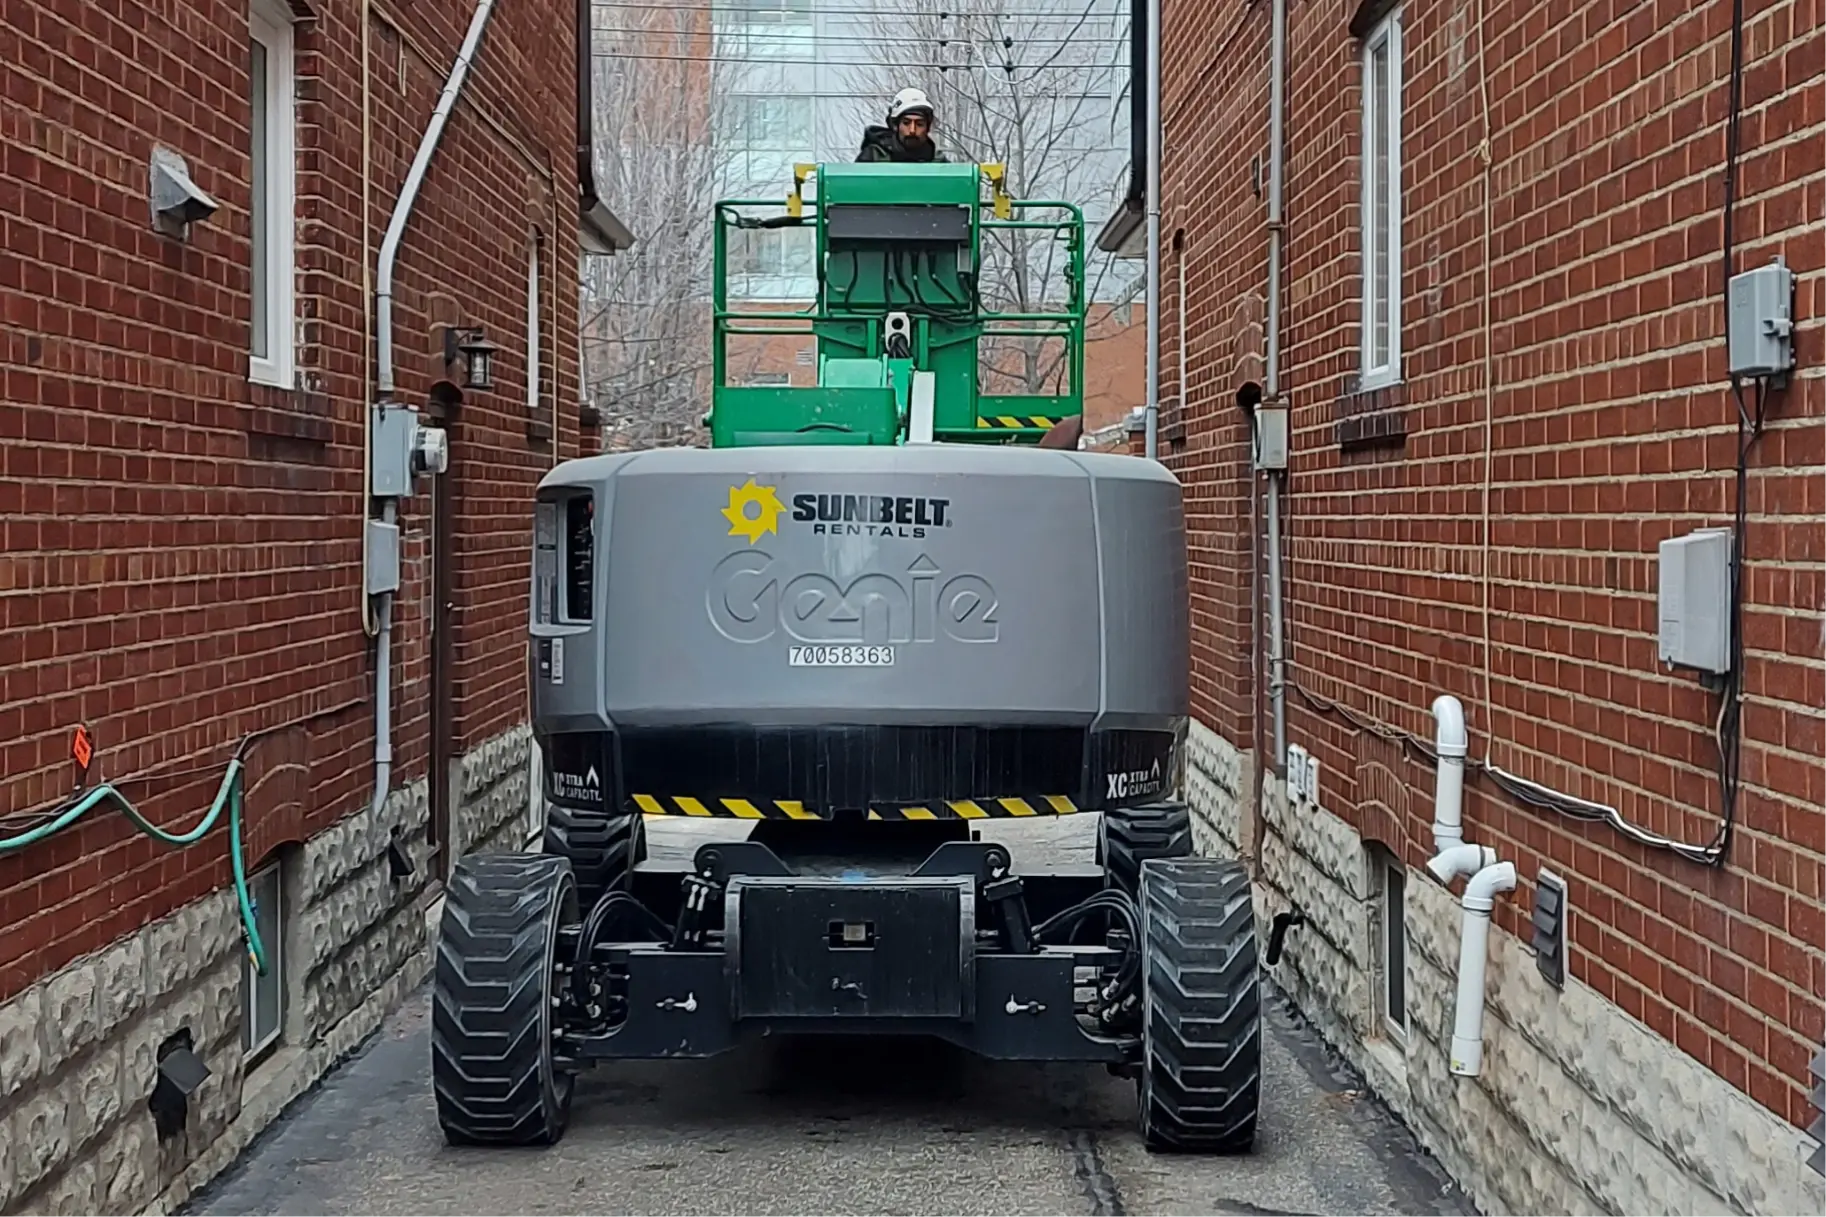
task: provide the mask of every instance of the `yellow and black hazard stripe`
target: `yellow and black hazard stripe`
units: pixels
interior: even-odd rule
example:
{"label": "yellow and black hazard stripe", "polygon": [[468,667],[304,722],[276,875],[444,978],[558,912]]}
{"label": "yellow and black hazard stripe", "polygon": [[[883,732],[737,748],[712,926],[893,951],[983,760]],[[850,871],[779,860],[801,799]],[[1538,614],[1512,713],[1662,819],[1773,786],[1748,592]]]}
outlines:
{"label": "yellow and black hazard stripe", "polygon": [[[1064,795],[1006,796],[956,800],[937,800],[916,804],[890,804],[871,807],[866,818],[877,821],[927,821],[960,819],[1029,818],[1070,814],[1081,810],[1074,800]],[[634,807],[648,816],[739,819],[818,820],[826,817],[799,801],[669,795],[635,794],[630,798]]]}
{"label": "yellow and black hazard stripe", "polygon": [[797,800],[753,800],[732,797],[714,798],[700,798],[692,796],[656,796],[648,794],[633,794],[631,798],[634,806],[646,815],[701,818],[817,820],[821,818],[818,813]]}
{"label": "yellow and black hazard stripe", "polygon": [[954,819],[1025,818],[1071,814],[1080,810],[1074,801],[1062,794],[1027,798],[1019,797],[1001,797],[927,802],[923,804],[873,807],[867,817],[872,820],[897,821],[917,821]]}
{"label": "yellow and black hazard stripe", "polygon": [[1042,416],[978,416],[976,425],[978,429],[1003,430],[1023,430],[1030,429],[1049,430],[1062,419]]}

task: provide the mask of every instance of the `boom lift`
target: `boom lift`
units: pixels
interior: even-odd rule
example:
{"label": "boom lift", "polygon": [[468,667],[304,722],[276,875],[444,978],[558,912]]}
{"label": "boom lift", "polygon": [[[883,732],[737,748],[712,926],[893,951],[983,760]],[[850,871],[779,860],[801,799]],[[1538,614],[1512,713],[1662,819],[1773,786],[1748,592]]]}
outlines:
{"label": "boom lift", "polygon": [[[448,881],[434,983],[433,1074],[439,1119],[451,1142],[554,1143],[564,1132],[579,1071],[604,1059],[713,1057],[757,1035],[859,1033],[938,1036],[990,1058],[1096,1062],[1136,1081],[1141,1134],[1151,1149],[1228,1152],[1252,1146],[1261,1080],[1257,941],[1249,878],[1240,864],[1193,855],[1188,808],[1174,800],[1189,707],[1187,569],[1181,486],[1163,466],[1131,457],[1036,447],[1050,425],[1082,411],[1084,220],[1075,207],[1010,199],[997,165],[799,165],[782,214],[754,220],[741,200],[717,204],[711,444],[568,460],[542,479],[535,505],[529,664],[547,818],[540,852],[462,856]],[[782,315],[730,307],[729,233],[753,224],[814,227],[819,298],[793,320],[816,334],[816,386],[728,385],[726,340],[781,324]],[[1061,313],[991,314],[979,305],[984,234],[1008,225],[1053,229],[1070,248],[1070,301]],[[1019,397],[980,390],[981,343],[994,326],[1062,335],[1071,384],[1057,395]],[[1098,815],[1097,843],[1073,860],[1047,842],[1062,815]],[[665,816],[700,821],[695,848],[648,844],[647,822]]]}

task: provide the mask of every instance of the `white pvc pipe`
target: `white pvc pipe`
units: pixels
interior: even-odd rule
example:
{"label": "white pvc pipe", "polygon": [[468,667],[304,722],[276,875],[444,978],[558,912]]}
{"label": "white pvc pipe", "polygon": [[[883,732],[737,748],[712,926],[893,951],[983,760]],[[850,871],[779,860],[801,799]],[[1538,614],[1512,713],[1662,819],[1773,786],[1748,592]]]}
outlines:
{"label": "white pvc pipe", "polygon": [[1458,1076],[1476,1076],[1480,1073],[1483,1050],[1482,1034],[1485,1004],[1485,977],[1491,914],[1496,895],[1513,891],[1518,880],[1513,862],[1503,862],[1480,869],[1468,882],[1462,900],[1463,916],[1455,1017],[1449,1071]]}
{"label": "white pvc pipe", "polygon": [[1468,739],[1463,708],[1458,699],[1448,694],[1436,697],[1431,708],[1437,724],[1435,746],[1438,755],[1433,828],[1436,851],[1443,852],[1463,843],[1462,820],[1462,805],[1465,759],[1468,754]]}
{"label": "white pvc pipe", "polygon": [[1455,879],[1475,875],[1480,871],[1497,863],[1497,855],[1491,847],[1462,843],[1442,850],[1428,861],[1428,869],[1441,883],[1449,886]]}

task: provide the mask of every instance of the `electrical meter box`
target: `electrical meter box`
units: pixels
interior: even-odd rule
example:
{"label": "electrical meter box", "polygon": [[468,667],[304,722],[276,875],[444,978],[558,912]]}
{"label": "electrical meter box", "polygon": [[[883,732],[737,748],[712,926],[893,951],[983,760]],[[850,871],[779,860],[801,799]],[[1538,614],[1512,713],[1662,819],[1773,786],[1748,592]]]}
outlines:
{"label": "electrical meter box", "polygon": [[1732,276],[1728,286],[1728,364],[1731,375],[1751,378],[1781,375],[1794,368],[1793,329],[1794,275],[1779,256],[1766,265]]}
{"label": "electrical meter box", "polygon": [[1721,675],[1730,669],[1732,630],[1730,599],[1733,534],[1729,528],[1709,528],[1660,541],[1658,557],[1659,657],[1665,664]]}

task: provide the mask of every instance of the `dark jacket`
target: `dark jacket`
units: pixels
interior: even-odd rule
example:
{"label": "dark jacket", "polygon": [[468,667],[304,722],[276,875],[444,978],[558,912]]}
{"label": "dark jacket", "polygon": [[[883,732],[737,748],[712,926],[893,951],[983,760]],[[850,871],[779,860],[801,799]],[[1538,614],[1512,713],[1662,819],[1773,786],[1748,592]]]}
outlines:
{"label": "dark jacket", "polygon": [[929,155],[922,155],[904,144],[893,129],[886,126],[872,124],[866,127],[856,162],[891,162],[914,163],[930,161],[945,161],[944,156],[933,147]]}

